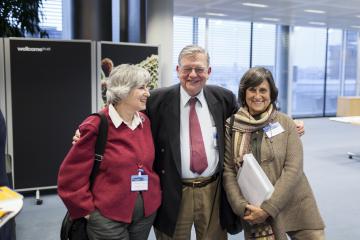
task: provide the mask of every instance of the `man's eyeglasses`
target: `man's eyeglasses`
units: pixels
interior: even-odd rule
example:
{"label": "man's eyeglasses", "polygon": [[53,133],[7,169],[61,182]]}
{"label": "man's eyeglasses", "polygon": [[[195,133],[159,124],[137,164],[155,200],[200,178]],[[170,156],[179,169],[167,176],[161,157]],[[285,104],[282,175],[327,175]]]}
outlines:
{"label": "man's eyeglasses", "polygon": [[196,74],[201,74],[203,73],[208,69],[204,67],[181,67],[180,69],[181,73],[186,74],[190,74],[194,69],[195,71]]}

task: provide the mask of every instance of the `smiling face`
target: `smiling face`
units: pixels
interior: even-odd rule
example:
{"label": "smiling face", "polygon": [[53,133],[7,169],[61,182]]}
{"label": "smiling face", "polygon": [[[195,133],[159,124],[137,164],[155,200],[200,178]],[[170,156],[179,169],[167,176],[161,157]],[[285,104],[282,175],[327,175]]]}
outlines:
{"label": "smiling face", "polygon": [[205,85],[208,78],[211,72],[211,68],[207,65],[207,58],[205,54],[201,53],[198,53],[193,55],[186,55],[181,59],[180,64],[176,69],[178,76],[181,85],[187,93],[191,96],[196,96],[201,90]]}
{"label": "smiling face", "polygon": [[122,103],[126,104],[132,111],[141,111],[146,109],[146,105],[147,99],[150,95],[147,85],[142,85],[132,89],[129,93],[127,97],[122,100]]}
{"label": "smiling face", "polygon": [[255,115],[260,114],[266,111],[266,110],[269,106],[271,101],[270,96],[270,86],[268,81],[264,80],[260,85],[254,87],[250,87],[246,89],[245,94],[245,98],[246,104],[248,107],[249,112],[251,115]]}

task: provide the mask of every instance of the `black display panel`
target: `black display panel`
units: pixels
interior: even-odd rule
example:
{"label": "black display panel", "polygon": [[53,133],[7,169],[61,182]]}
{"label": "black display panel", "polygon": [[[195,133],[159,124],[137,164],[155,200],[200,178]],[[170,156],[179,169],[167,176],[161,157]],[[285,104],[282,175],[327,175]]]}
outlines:
{"label": "black display panel", "polygon": [[91,42],[69,41],[62,42],[58,41],[26,40],[10,39],[10,56],[13,135],[14,169],[14,189],[32,189],[40,187],[56,186],[59,166],[70,148],[73,135],[78,126],[91,111],[92,98],[91,93],[92,80],[91,75]]}

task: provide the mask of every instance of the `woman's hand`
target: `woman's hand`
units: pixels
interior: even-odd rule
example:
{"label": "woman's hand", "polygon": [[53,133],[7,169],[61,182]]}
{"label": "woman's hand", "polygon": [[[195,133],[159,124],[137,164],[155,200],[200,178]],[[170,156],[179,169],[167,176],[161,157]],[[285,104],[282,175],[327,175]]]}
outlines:
{"label": "woman's hand", "polygon": [[87,215],[83,217],[87,220],[89,220],[90,216],[90,214]]}
{"label": "woman's hand", "polygon": [[73,135],[73,140],[72,144],[74,145],[78,140],[79,142],[80,137],[80,133],[79,129],[77,129],[74,136]]}
{"label": "woman's hand", "polygon": [[258,224],[264,222],[269,216],[269,214],[262,209],[253,205],[248,204],[246,207],[245,215],[243,219],[251,224]]}

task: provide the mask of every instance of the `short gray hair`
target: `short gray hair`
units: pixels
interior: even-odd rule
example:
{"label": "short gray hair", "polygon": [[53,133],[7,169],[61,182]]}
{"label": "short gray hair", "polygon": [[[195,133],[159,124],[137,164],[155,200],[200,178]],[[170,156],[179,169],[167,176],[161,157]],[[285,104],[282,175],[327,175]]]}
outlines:
{"label": "short gray hair", "polygon": [[106,95],[108,104],[116,104],[123,99],[127,97],[131,90],[139,86],[147,84],[150,80],[150,75],[148,71],[141,67],[135,65],[125,64],[121,64],[114,68],[113,69],[110,74],[107,85],[107,90]]}
{"label": "short gray hair", "polygon": [[203,48],[197,45],[188,45],[184,47],[179,54],[178,59],[178,65],[181,66],[181,60],[186,56],[194,56],[197,54],[203,54],[206,56],[207,60],[207,68],[210,64],[210,57],[207,51]]}

